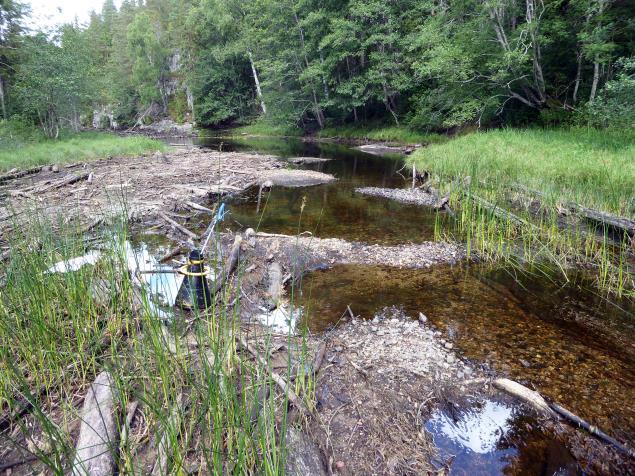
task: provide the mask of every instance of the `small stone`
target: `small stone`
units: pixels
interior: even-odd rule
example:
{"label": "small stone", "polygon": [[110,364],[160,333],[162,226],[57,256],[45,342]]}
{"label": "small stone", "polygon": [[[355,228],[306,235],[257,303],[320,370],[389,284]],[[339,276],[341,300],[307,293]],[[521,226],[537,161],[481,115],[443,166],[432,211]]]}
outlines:
{"label": "small stone", "polygon": [[53,165],[51,169],[52,171],[52,172],[56,173],[59,172],[59,167],[57,165]]}
{"label": "small stone", "polygon": [[523,359],[519,359],[520,362],[523,366],[527,368],[531,367],[531,365],[528,361]]}
{"label": "small stone", "polygon": [[340,470],[344,469],[345,465],[346,464],[342,461],[337,461],[335,465],[338,470]]}
{"label": "small stone", "polygon": [[446,357],[447,362],[450,363],[454,363],[456,359],[455,359],[454,355],[450,354]]}
{"label": "small stone", "polygon": [[379,330],[377,333],[378,336],[384,336],[385,334],[385,332],[383,330]]}
{"label": "small stone", "polygon": [[344,349],[340,346],[337,346],[333,349],[337,352],[342,352],[343,350]]}
{"label": "small stone", "polygon": [[372,332],[376,332],[378,331],[378,327],[376,326],[372,326],[371,329]]}
{"label": "small stone", "polygon": [[449,350],[453,348],[453,344],[449,342],[445,342],[444,347]]}
{"label": "small stone", "polygon": [[425,324],[427,322],[428,318],[424,314],[420,312],[419,314],[419,318],[418,319],[420,323]]}

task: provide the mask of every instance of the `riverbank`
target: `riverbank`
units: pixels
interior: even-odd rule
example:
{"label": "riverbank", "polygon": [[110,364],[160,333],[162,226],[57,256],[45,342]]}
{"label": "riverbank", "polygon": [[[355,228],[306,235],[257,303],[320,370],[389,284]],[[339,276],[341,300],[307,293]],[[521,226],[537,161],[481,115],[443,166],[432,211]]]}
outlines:
{"label": "riverbank", "polygon": [[373,124],[348,125],[326,128],[311,134],[307,134],[299,128],[273,124],[263,121],[223,131],[218,135],[229,138],[252,137],[304,137],[308,140],[327,140],[356,145],[371,143],[375,143],[404,146],[423,145],[442,143],[448,140],[447,136],[440,134],[417,131],[404,126]]}
{"label": "riverbank", "polygon": [[576,266],[588,267],[597,278],[598,287],[604,292],[635,296],[631,237],[635,224],[635,132],[629,131],[584,129],[554,130],[532,129],[506,129],[474,133],[416,151],[406,160],[420,172],[429,174],[425,186],[438,189],[440,196],[446,195],[452,208],[460,211],[456,238],[469,240],[467,245],[484,257],[494,259],[505,258],[533,262],[544,260],[560,266],[566,276],[568,270]]}
{"label": "riverbank", "polygon": [[64,131],[59,139],[47,139],[37,130],[3,121],[0,125],[0,169],[5,171],[14,168],[28,168],[38,166],[97,160],[101,158],[119,156],[137,156],[145,153],[158,151],[163,152],[167,147],[160,141],[142,136],[136,136],[122,137],[114,134],[90,131],[75,133]]}

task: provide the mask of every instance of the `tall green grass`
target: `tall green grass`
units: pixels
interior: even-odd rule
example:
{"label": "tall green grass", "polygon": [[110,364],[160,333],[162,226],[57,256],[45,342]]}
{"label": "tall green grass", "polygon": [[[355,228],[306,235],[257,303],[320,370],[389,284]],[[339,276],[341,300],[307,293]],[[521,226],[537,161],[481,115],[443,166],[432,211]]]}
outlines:
{"label": "tall green grass", "polygon": [[[242,332],[239,296],[243,269],[239,268],[234,286],[228,286],[210,310],[163,323],[150,304],[152,297],[136,287],[126,269],[123,243],[130,238],[124,223],[105,230],[100,242],[105,255],[97,264],[74,272],[53,274],[45,272],[53,263],[86,253],[86,242],[74,228],[62,228],[34,215],[31,225],[12,238],[10,259],[0,296],[0,421],[26,407],[26,415],[14,418],[8,429],[0,432],[0,447],[36,455],[33,470],[45,468],[56,474],[68,474],[74,453],[74,443],[80,423],[81,397],[99,372],[109,370],[119,390],[116,403],[122,422],[126,406],[133,401],[140,401],[136,427],[115,451],[119,474],[145,474],[157,435],[169,434],[169,474],[279,474],[284,472],[287,397],[277,392],[266,369],[238,350],[236,339]],[[290,362],[286,377],[301,395],[309,395],[312,385],[310,376],[292,379]],[[261,389],[268,387],[270,391],[255,419],[251,415]],[[289,348],[296,347],[302,369],[306,355],[303,345],[289,339]],[[268,356],[270,341],[262,335],[258,341],[266,346],[263,355]],[[94,290],[97,285],[102,291],[100,299]]]}
{"label": "tall green grass", "polygon": [[[433,182],[445,193],[450,193],[452,206],[460,210],[456,227],[449,233],[467,241],[469,249],[488,259],[508,259],[534,262],[545,261],[559,266],[566,278],[569,268],[582,266],[590,268],[596,277],[599,288],[607,292],[635,297],[633,268],[628,263],[633,251],[628,239],[619,243],[610,238],[608,230],[595,229],[594,225],[571,215],[561,215],[567,201],[617,214],[633,217],[635,212],[635,131],[620,131],[585,129],[555,130],[515,130],[509,129],[475,133],[460,137],[447,143],[418,150],[409,159],[419,171],[429,171]],[[493,214],[487,207],[483,207],[468,198],[469,194],[474,194],[526,220],[526,225],[518,226]],[[468,187],[464,182],[466,176],[472,178]]]}
{"label": "tall green grass", "polygon": [[22,125],[17,125],[9,121],[0,121],[0,170],[6,170],[14,168],[25,168],[48,164],[87,161],[112,156],[132,156],[154,151],[163,151],[167,148],[162,142],[142,136],[121,137],[114,134],[101,132],[87,132],[73,133],[66,131],[57,139],[47,139],[36,129]]}
{"label": "tall green grass", "polygon": [[322,138],[363,139],[374,141],[391,142],[406,144],[428,144],[441,143],[446,141],[447,137],[443,135],[413,130],[405,126],[388,125],[371,123],[358,125],[353,124],[334,127],[328,127],[319,132],[317,135]]}

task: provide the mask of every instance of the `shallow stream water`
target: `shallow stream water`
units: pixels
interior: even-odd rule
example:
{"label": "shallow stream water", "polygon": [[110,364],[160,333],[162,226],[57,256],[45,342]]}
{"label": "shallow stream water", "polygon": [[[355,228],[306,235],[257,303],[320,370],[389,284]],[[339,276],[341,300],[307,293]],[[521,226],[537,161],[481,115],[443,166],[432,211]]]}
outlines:
{"label": "shallow stream water", "polygon": [[[626,301],[611,303],[595,294],[592,285],[579,276],[564,286],[557,274],[530,268],[521,272],[466,263],[458,267],[443,266],[422,270],[407,270],[377,266],[338,266],[308,274],[301,282],[299,298],[305,324],[316,333],[335,325],[349,305],[355,313],[369,319],[387,306],[396,306],[415,319],[421,311],[453,343],[457,352],[477,365],[527,384],[623,441],[635,441],[635,304]],[[257,212],[257,189],[230,203],[231,219],[228,225],[235,230],[251,227],[267,232],[293,234],[307,230],[319,237],[334,237],[369,243],[393,244],[432,240],[445,219],[429,209],[356,193],[356,186],[408,187],[408,181],[398,173],[404,162],[398,156],[380,157],[332,143],[308,143],[297,140],[263,139],[234,142],[200,139],[200,145],[227,150],[253,151],[287,157],[321,157],[333,160],[305,167],[336,175],[337,182],[306,188],[275,187],[265,198],[266,204]],[[519,474],[514,468],[522,458],[538,459],[550,474],[575,474],[579,470],[567,450],[545,433],[519,430],[521,423],[534,427],[532,419],[508,403],[476,402],[451,421],[441,409],[426,426],[443,452],[457,456],[452,471],[457,474]],[[496,435],[481,435],[479,444],[469,430],[483,414],[506,420]],[[527,448],[541,448],[537,453],[527,453]],[[474,451],[482,443],[488,450]]]}

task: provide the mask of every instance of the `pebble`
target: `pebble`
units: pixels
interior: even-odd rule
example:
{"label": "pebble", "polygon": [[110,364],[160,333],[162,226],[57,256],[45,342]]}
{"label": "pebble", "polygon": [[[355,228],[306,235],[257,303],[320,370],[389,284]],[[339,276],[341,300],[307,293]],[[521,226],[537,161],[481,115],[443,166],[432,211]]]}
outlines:
{"label": "pebble", "polygon": [[337,461],[335,465],[338,470],[340,470],[344,469],[345,465],[346,464],[342,461]]}
{"label": "pebble", "polygon": [[372,326],[371,329],[372,332],[376,332],[378,331],[378,327],[376,326]]}
{"label": "pebble", "polygon": [[343,348],[340,346],[336,346],[334,350],[337,352],[342,352]]}
{"label": "pebble", "polygon": [[59,167],[57,165],[53,165],[51,169],[52,171],[52,172],[56,173],[59,172]]}
{"label": "pebble", "polygon": [[453,344],[452,343],[446,342],[444,345],[445,348],[449,350],[453,348]]}
{"label": "pebble", "polygon": [[385,332],[383,330],[379,330],[377,333],[378,336],[384,336],[385,334]]}
{"label": "pebble", "polygon": [[423,324],[427,322],[428,318],[424,314],[420,312],[419,315],[419,319],[418,317],[419,322]]}
{"label": "pebble", "polygon": [[454,363],[456,359],[455,358],[452,354],[449,354],[446,358],[447,362],[450,363]]}

